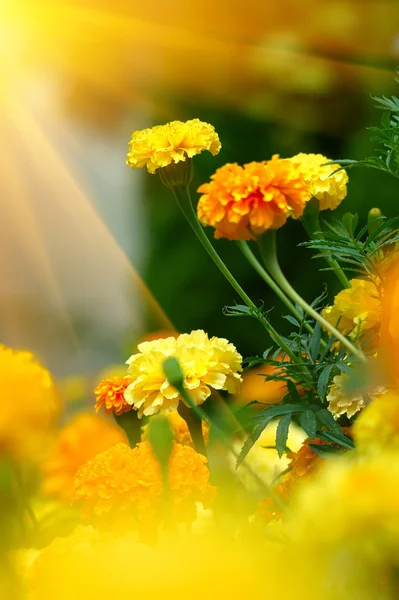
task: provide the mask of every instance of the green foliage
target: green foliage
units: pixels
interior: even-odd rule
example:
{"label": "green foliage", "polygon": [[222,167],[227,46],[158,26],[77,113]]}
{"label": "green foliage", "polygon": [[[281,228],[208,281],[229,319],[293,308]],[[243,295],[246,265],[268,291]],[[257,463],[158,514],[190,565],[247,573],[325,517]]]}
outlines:
{"label": "green foliage", "polygon": [[[381,125],[378,127],[371,127],[367,128],[373,133],[371,140],[376,143],[376,151],[378,154],[359,161],[353,160],[335,160],[334,162],[343,165],[346,169],[358,166],[362,166],[379,170],[399,178],[399,100],[396,96],[384,97],[372,97],[376,102],[376,108],[384,111],[381,120]],[[395,80],[399,83],[399,77]]]}
{"label": "green foliage", "polygon": [[374,219],[372,223],[358,229],[358,216],[346,213],[341,221],[336,221],[327,225],[329,230],[322,233],[322,239],[318,238],[300,244],[310,249],[321,251],[313,257],[320,257],[327,252],[342,266],[343,270],[352,271],[355,276],[372,277],[380,277],[381,268],[384,264],[393,254],[398,252],[399,232],[399,216],[387,219],[383,216]]}

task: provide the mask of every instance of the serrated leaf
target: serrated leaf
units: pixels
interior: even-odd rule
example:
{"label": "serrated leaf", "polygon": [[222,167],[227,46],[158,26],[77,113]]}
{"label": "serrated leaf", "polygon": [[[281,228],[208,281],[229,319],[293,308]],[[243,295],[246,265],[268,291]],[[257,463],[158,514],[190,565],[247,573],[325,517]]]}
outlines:
{"label": "serrated leaf", "polygon": [[279,421],[276,432],[276,447],[279,457],[281,458],[283,454],[286,450],[288,436],[290,424],[292,419],[292,412],[283,416]]}
{"label": "serrated leaf", "polygon": [[335,431],[333,432],[341,433],[341,429],[328,409],[321,409],[315,413],[316,418],[321,425],[325,427],[330,431]]}
{"label": "serrated leaf", "polygon": [[313,333],[311,337],[309,349],[310,351],[310,355],[311,359],[315,362],[318,355],[320,351],[321,337],[322,330],[319,322],[316,322]]}
{"label": "serrated leaf", "polygon": [[265,422],[266,423],[265,427],[272,419],[291,413],[295,414],[307,410],[306,407],[294,404],[274,404],[263,410],[258,413],[255,418],[257,423],[261,424]]}
{"label": "serrated leaf", "polygon": [[352,440],[347,436],[341,432],[339,433],[323,431],[317,431],[317,437],[324,441],[334,443],[339,445],[348,449],[354,449],[355,446]]}
{"label": "serrated leaf", "polygon": [[335,365],[336,364],[330,364],[322,371],[318,379],[317,384],[317,391],[321,401],[324,401],[326,394],[331,373]]}
{"label": "serrated leaf", "polygon": [[316,437],[317,423],[316,416],[312,410],[307,410],[299,415],[299,422],[301,426],[309,438],[313,439]]}
{"label": "serrated leaf", "polygon": [[283,315],[283,318],[288,321],[293,325],[296,327],[299,327],[300,325],[300,324],[293,316],[289,315]]}
{"label": "serrated leaf", "polygon": [[309,444],[309,448],[321,457],[324,458],[331,458],[337,455],[342,454],[345,452],[340,448],[336,446],[325,444]]}

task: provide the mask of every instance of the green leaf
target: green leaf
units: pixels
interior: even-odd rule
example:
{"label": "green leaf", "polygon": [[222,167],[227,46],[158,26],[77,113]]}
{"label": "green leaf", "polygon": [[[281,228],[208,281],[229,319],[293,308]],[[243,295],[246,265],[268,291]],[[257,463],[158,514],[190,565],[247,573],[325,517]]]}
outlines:
{"label": "green leaf", "polygon": [[321,335],[322,332],[320,323],[318,321],[315,325],[313,333],[310,342],[310,355],[312,360],[315,361],[320,351]]}
{"label": "green leaf", "polygon": [[324,368],[319,377],[317,383],[317,391],[321,401],[324,401],[326,394],[331,373],[335,365],[336,364],[330,364]]}
{"label": "green leaf", "polygon": [[349,437],[342,433],[337,433],[322,431],[317,431],[317,437],[324,441],[333,443],[344,447],[348,449],[354,449],[355,447],[354,443]]}
{"label": "green leaf", "polygon": [[316,437],[317,423],[316,416],[312,410],[307,410],[299,415],[299,422],[301,426],[309,438],[313,439]]}
{"label": "green leaf", "polygon": [[342,218],[342,222],[344,226],[351,235],[352,236],[354,236],[355,231],[357,227],[359,218],[357,214],[346,213]]}
{"label": "green leaf", "polygon": [[319,423],[330,431],[335,432],[339,434],[341,433],[341,429],[328,409],[321,409],[315,413],[316,418]]}
{"label": "green leaf", "polygon": [[285,451],[286,451],[289,429],[292,418],[292,412],[283,416],[280,420],[277,427],[276,434],[276,448],[278,452],[280,459]]}
{"label": "green leaf", "polygon": [[336,446],[325,444],[309,444],[309,448],[321,457],[324,458],[330,458],[340,454],[344,453],[343,449]]}
{"label": "green leaf", "polygon": [[286,405],[273,405],[262,411],[254,417],[253,422],[257,423],[257,424],[251,434],[245,442],[237,459],[236,468],[238,468],[246,457],[248,453],[259,438],[265,428],[274,418],[293,413],[298,413],[306,410],[305,407],[294,405]]}

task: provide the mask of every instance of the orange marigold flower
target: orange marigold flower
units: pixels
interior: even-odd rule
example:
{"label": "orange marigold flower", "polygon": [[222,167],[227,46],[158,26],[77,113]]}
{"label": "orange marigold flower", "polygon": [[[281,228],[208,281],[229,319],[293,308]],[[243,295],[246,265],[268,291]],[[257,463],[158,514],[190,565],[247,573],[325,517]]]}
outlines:
{"label": "orange marigold flower", "polygon": [[300,166],[286,159],[280,159],[276,154],[271,160],[262,162],[251,162],[242,167],[237,164],[227,164],[217,170],[211,178],[211,182],[202,185],[197,189],[202,194],[197,207],[199,219],[203,225],[209,225],[215,227],[215,237],[242,240],[252,239],[256,235],[260,235],[269,229],[276,229],[284,225],[288,217],[300,218],[311,195],[308,187],[301,175]]}
{"label": "orange marigold flower", "polygon": [[43,466],[43,480],[42,489],[45,495],[68,501],[72,495],[74,477],[79,467],[93,456],[111,447],[120,442],[126,442],[126,437],[122,428],[98,415],[90,413],[79,413],[67,425],[60,430],[52,448]]}
{"label": "orange marigold flower", "polygon": [[[119,444],[94,457],[81,466],[76,475],[74,485],[74,499],[82,504],[83,513],[90,517],[106,517],[106,522],[114,525],[121,516],[125,527],[131,518],[135,520],[128,525],[134,529],[150,528],[155,529],[162,523],[164,506],[163,481],[159,463],[156,459],[148,442],[141,442],[133,449],[124,444]],[[168,469],[168,478],[172,517],[179,522],[193,522],[196,517],[196,501],[208,505],[214,497],[215,488],[209,484],[209,471],[206,465],[207,459],[194,451],[191,447],[174,443]]]}
{"label": "orange marigold flower", "polygon": [[103,406],[106,413],[120,415],[133,409],[126,401],[124,395],[125,390],[132,381],[131,377],[125,376],[123,377],[109,377],[100,382],[94,391],[96,398],[95,410],[98,412]]}

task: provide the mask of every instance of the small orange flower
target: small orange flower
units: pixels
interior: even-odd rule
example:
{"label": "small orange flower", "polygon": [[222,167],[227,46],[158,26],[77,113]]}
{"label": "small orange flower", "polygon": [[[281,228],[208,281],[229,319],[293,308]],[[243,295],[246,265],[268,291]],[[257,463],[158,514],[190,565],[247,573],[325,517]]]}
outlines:
{"label": "small orange flower", "polygon": [[312,197],[308,186],[301,175],[299,165],[275,155],[271,160],[262,162],[251,162],[242,167],[237,164],[227,164],[217,170],[211,178],[212,182],[201,185],[198,190],[202,195],[198,204],[198,217],[203,225],[209,225],[215,227],[215,238],[225,237],[229,239],[244,240],[252,239],[256,235],[260,235],[269,229],[276,229],[284,225],[288,217],[299,218],[303,213],[306,203]]}
{"label": "small orange flower", "polygon": [[94,391],[96,398],[95,408],[97,412],[103,407],[104,407],[106,414],[113,414],[120,415],[133,409],[126,401],[124,397],[124,393],[127,387],[132,383],[132,379],[127,376],[123,377],[109,377],[100,382]]}

